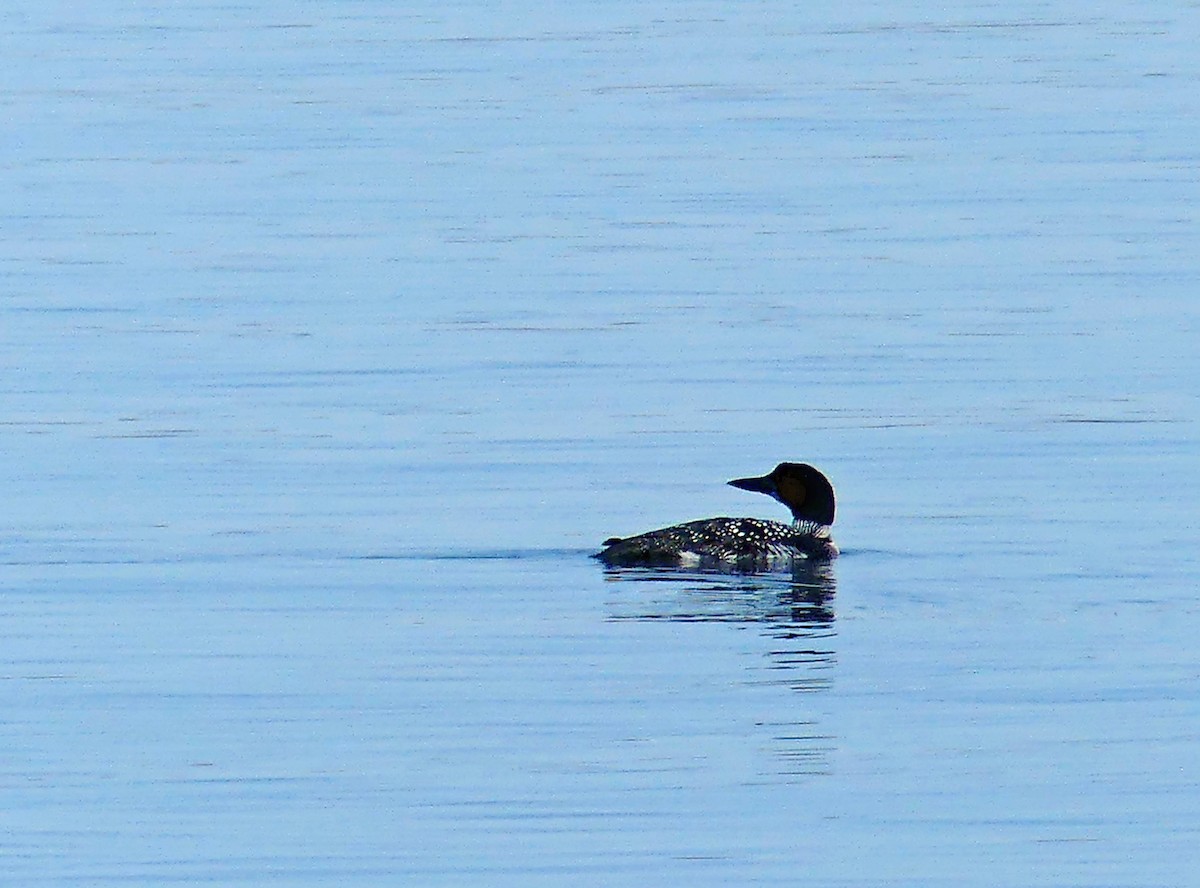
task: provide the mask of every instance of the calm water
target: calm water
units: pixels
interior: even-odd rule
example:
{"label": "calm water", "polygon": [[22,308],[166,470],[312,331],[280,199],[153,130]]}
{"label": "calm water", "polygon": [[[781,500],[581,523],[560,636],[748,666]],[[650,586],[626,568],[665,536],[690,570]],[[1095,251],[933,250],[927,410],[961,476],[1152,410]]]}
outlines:
{"label": "calm water", "polygon": [[[63,4],[1,12],[0,477],[8,519],[0,528],[0,857],[7,880],[24,885],[508,885],[1183,886],[1200,870],[1200,298],[1200,9],[1194,4],[868,3],[834,11],[784,3],[395,4],[362,0],[335,4]],[[838,484],[840,560],[829,573],[743,577],[606,571],[586,557],[604,537],[716,514],[783,516],[777,504],[722,485],[787,459],[815,462]]]}

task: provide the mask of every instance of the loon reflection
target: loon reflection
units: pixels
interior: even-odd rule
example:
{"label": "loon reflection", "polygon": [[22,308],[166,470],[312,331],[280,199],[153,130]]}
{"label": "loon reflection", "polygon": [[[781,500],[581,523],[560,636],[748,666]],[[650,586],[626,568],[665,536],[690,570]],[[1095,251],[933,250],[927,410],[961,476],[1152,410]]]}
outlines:
{"label": "loon reflection", "polygon": [[[764,661],[750,669],[744,683],[751,686],[774,685],[804,694],[827,692],[832,686],[836,665],[834,596],[836,592],[836,576],[831,562],[798,562],[789,575],[728,572],[685,573],[677,569],[626,568],[605,570],[606,579],[622,588],[610,604],[610,621],[663,622],[717,622],[759,627],[759,635],[765,642]],[[807,776],[830,773],[829,758],[836,741],[807,713],[796,714],[794,705],[781,705],[778,715],[755,723],[754,732],[767,731],[781,765],[779,772],[786,776]]]}
{"label": "loon reflection", "polygon": [[710,570],[700,573],[688,573],[673,569],[610,569],[604,573],[609,582],[624,582],[669,587],[672,591],[668,598],[640,604],[646,610],[633,614],[616,614],[613,619],[660,620],[683,622],[761,623],[775,632],[807,634],[813,630],[831,628],[835,618],[833,599],[836,592],[836,577],[830,564],[800,562],[788,576],[770,573],[748,574],[734,568],[726,572]]}

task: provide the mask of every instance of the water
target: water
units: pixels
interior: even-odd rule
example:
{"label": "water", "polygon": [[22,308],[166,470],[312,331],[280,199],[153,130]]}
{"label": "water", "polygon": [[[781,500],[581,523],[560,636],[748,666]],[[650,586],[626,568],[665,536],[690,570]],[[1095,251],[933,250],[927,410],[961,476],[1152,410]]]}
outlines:
{"label": "water", "polygon": [[[2,843],[7,878],[21,884],[716,884],[1177,886],[1194,882],[1200,826],[1200,737],[1197,333],[1198,15],[1189,5],[873,4],[837,10],[773,4],[395,5],[364,1],[330,6],[73,4],[3,12],[4,209],[0,210],[0,479],[9,518],[0,532]],[[738,576],[605,571],[585,556],[605,537],[716,514],[784,517],[775,504],[722,485],[786,459],[813,461],[838,485],[841,558],[828,576]]]}

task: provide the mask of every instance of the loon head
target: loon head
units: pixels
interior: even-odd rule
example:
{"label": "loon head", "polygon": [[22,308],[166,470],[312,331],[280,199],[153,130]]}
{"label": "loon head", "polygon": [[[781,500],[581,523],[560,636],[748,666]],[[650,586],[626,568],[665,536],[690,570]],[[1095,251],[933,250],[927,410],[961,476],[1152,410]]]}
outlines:
{"label": "loon head", "polygon": [[783,462],[779,464],[772,472],[764,476],[731,480],[727,483],[740,489],[767,494],[787,506],[796,521],[813,521],[823,525],[832,525],[835,517],[835,496],[832,484],[820,471],[808,464]]}

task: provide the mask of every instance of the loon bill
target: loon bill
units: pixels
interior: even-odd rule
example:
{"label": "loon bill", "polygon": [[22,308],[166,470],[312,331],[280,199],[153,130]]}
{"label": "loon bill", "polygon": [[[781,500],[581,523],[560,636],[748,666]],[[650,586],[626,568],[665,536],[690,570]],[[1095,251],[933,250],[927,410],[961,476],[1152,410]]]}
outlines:
{"label": "loon bill", "polygon": [[672,526],[625,538],[614,537],[605,541],[603,550],[592,555],[608,566],[671,566],[723,562],[759,566],[800,558],[816,561],[828,561],[838,556],[838,549],[831,536],[831,527],[835,518],[835,496],[832,484],[819,470],[808,464],[783,462],[765,476],[731,480],[727,483],[740,489],[767,494],[787,506],[792,514],[793,524],[749,518],[715,517]]}

